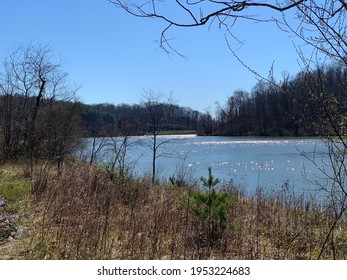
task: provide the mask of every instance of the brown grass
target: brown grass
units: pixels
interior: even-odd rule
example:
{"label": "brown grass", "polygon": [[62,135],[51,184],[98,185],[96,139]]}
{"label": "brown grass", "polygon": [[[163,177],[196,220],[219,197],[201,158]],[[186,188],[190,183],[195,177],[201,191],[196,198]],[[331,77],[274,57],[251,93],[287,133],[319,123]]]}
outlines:
{"label": "brown grass", "polygon": [[[59,172],[52,172],[53,168],[40,169],[35,178],[36,202],[38,213],[27,238],[27,249],[24,258],[31,259],[313,259],[317,258],[330,226],[333,222],[333,215],[315,201],[302,197],[296,197],[290,192],[282,191],[269,195],[260,190],[250,197],[244,195],[230,185],[220,190],[233,196],[237,195],[237,201],[229,207],[227,225],[213,247],[206,245],[202,229],[189,205],[190,193],[199,191],[196,187],[164,185],[152,185],[149,181],[116,177],[111,180],[109,175],[99,168],[74,161],[63,165]],[[337,226],[332,240],[326,246],[322,256],[326,259],[347,259],[347,238],[346,221],[342,219]]]}

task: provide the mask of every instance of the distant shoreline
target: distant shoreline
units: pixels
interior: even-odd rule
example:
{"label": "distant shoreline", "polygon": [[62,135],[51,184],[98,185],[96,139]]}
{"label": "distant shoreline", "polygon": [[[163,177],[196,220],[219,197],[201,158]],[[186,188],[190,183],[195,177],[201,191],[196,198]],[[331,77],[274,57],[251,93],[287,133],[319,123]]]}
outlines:
{"label": "distant shoreline", "polygon": [[160,131],[158,135],[189,135],[187,134],[192,135],[198,135],[197,130],[162,130],[164,131]]}

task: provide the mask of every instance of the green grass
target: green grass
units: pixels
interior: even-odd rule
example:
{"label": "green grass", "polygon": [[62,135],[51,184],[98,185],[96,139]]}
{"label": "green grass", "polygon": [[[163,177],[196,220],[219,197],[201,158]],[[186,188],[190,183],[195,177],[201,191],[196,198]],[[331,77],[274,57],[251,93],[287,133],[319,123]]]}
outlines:
{"label": "green grass", "polygon": [[4,197],[7,203],[6,208],[6,212],[11,213],[15,213],[21,211],[21,203],[26,200],[30,198],[30,190],[31,186],[30,183],[26,182],[24,178],[20,176],[13,172],[9,171],[0,170],[0,196]]}
{"label": "green grass", "polygon": [[[29,208],[32,197],[31,182],[22,175],[23,171],[22,167],[19,165],[11,165],[7,164],[0,167],[0,196],[5,199],[6,204],[0,211],[0,260],[15,259],[21,259],[21,252],[25,251],[26,246],[21,231],[29,225],[28,214],[31,213]],[[7,239],[14,234],[17,240]]]}

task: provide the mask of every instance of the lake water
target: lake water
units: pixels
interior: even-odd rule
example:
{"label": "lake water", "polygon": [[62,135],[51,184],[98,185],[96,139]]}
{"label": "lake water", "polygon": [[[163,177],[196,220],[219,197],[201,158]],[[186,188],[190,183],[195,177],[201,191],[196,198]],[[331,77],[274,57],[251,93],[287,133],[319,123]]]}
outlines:
{"label": "lake water", "polygon": [[[193,176],[198,179],[202,176],[206,177],[210,165],[214,176],[226,181],[232,180],[236,185],[243,186],[246,190],[251,192],[258,187],[269,189],[280,189],[283,185],[288,184],[294,188],[296,192],[315,190],[318,186],[311,181],[325,182],[323,176],[309,158],[315,158],[315,162],[319,165],[324,165],[328,160],[327,146],[319,139],[313,138],[289,138],[229,137],[201,137],[193,135],[185,135],[183,136],[163,136],[157,137],[160,143],[168,142],[158,148],[158,153],[162,154],[157,160],[157,170],[158,178],[166,180],[171,176],[182,171]],[[152,152],[150,145],[151,137],[132,137],[127,152],[127,162],[134,167],[135,175],[151,174]]]}

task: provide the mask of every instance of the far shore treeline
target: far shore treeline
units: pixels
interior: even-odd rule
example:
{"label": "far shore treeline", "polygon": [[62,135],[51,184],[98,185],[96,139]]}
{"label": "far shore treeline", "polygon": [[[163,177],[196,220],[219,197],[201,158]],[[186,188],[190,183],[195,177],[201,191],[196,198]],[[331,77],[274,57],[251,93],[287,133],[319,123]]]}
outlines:
{"label": "far shore treeline", "polygon": [[[337,115],[342,115],[347,109],[346,93],[347,87],[347,69],[334,65],[326,67],[321,66],[312,71],[299,73],[293,77],[285,77],[279,84],[272,81],[260,81],[253,88],[251,92],[240,90],[235,91],[226,101],[224,105],[218,105],[213,113],[199,112],[188,107],[183,107],[173,104],[168,107],[166,103],[158,103],[158,114],[165,115],[165,120],[161,129],[168,131],[172,130],[176,132],[188,130],[193,131],[200,135],[247,136],[315,136],[329,133],[325,124],[326,116],[321,102],[329,103],[328,107],[333,107]],[[98,104],[92,105],[80,104],[81,115],[83,124],[88,136],[113,136],[121,130],[126,130],[129,135],[142,135],[147,133],[150,121],[145,103],[140,103],[135,105],[121,104],[117,105],[109,104]]]}

